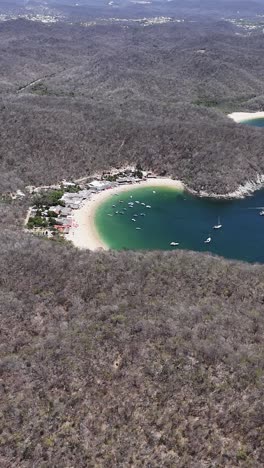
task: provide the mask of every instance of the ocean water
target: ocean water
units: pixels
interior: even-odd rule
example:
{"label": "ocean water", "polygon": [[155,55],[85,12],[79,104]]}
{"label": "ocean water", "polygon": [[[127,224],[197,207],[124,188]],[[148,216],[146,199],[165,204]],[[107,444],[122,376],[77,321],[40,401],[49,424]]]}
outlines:
{"label": "ocean water", "polygon": [[252,120],[248,120],[241,122],[241,123],[252,126],[259,127],[264,127],[264,118],[257,118]]}
{"label": "ocean water", "polygon": [[[253,196],[238,200],[221,200],[203,199],[169,188],[148,187],[134,189],[115,196],[111,196],[98,207],[95,217],[95,222],[99,235],[111,249],[152,250],[170,250],[181,249],[199,251],[203,252],[207,251],[227,258],[264,263],[264,216],[259,215],[264,203],[264,190],[258,191]],[[223,227],[218,230],[213,229],[214,225],[218,224],[218,216]],[[204,241],[209,237],[213,238],[211,243],[205,245]],[[180,246],[171,246],[170,242],[177,242]],[[135,203],[130,207],[129,202]],[[152,207],[147,209],[146,204]]]}

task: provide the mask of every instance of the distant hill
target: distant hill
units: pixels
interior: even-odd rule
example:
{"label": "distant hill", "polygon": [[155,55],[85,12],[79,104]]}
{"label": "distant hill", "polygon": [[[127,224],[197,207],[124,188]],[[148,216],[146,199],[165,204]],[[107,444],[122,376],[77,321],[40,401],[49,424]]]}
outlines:
{"label": "distant hill", "polygon": [[202,18],[206,17],[215,18],[223,18],[229,15],[240,18],[243,16],[250,16],[258,14],[263,14],[263,0],[199,0],[152,0],[148,1],[134,0],[115,0],[111,2],[106,0],[64,0],[0,0],[0,13],[32,14],[49,13],[58,13],[64,17],[64,20],[75,21],[91,18],[139,18],[159,16],[185,17]]}

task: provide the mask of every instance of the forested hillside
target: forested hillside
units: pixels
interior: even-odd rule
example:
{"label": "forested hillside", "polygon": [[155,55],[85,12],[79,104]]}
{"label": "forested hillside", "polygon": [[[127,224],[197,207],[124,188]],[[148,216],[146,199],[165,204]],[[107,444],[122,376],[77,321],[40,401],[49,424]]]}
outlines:
{"label": "forested hillside", "polygon": [[177,23],[144,27],[131,25],[127,27],[112,24],[86,27],[65,25],[44,25],[21,20],[0,24],[1,70],[0,120],[1,128],[0,152],[1,156],[1,191],[23,187],[28,184],[51,183],[65,177],[80,176],[121,164],[139,162],[147,168],[182,179],[189,187],[222,193],[233,191],[240,184],[264,172],[263,149],[263,133],[237,125],[226,117],[226,113],[242,109],[262,110],[264,93],[262,57],[263,34],[236,35],[236,27],[226,22],[207,23]]}
{"label": "forested hillside", "polygon": [[[4,468],[166,467],[189,468],[227,467],[259,468],[264,466],[263,439],[263,382],[264,266],[232,262],[208,255],[189,252],[80,252],[69,243],[51,241],[35,237],[23,231],[23,224],[30,201],[26,198],[13,201],[0,197],[0,466]],[[81,2],[79,12],[70,1],[36,2],[0,1],[0,194],[33,185],[47,184],[131,163],[140,163],[144,168],[182,180],[192,189],[226,194],[264,171],[263,130],[236,124],[226,116],[230,112],[263,110],[264,102],[262,19],[258,17],[258,27],[251,29],[224,20],[223,10],[228,15],[237,11],[237,5],[258,14],[263,2],[204,2],[190,1],[164,7],[164,2],[154,2],[151,15],[174,16],[161,25],[140,14],[149,6],[120,2],[118,13],[123,21],[108,20],[115,10],[102,2]],[[6,10],[16,18],[32,12],[31,22],[21,19],[6,22]],[[42,23],[36,14],[44,14],[52,22]]]}
{"label": "forested hillside", "polygon": [[0,235],[1,257],[0,283],[1,287],[1,457],[1,467],[18,466],[22,468],[37,466],[62,468],[66,466],[83,467],[126,467],[130,466],[173,467],[262,467],[264,460],[262,441],[263,419],[263,379],[264,271],[262,266],[248,266],[194,253],[82,253],[65,246],[23,235],[14,227],[2,230]]}

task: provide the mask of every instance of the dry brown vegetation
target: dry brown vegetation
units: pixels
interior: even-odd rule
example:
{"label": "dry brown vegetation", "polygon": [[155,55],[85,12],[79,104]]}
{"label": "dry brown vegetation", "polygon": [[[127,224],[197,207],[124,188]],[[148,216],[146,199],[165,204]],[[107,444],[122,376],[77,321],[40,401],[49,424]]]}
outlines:
{"label": "dry brown vegetation", "polygon": [[[0,200],[0,466],[4,468],[96,467],[259,468],[264,466],[263,438],[264,328],[264,266],[232,262],[206,255],[189,252],[96,252],[79,252],[70,245],[36,238],[21,231],[29,200],[10,202]],[[263,35],[238,36],[234,27],[222,21],[163,25],[151,27],[108,25],[83,28],[78,25],[44,25],[18,21],[0,24],[0,191],[21,188],[28,184],[52,183],[65,177],[79,176],[129,162],[139,162],[145,167],[181,178],[190,186],[225,193],[263,170],[263,133],[258,129],[239,127],[225,117],[226,110],[262,110],[264,101],[263,66]],[[65,10],[70,8],[70,1],[65,2]]]}
{"label": "dry brown vegetation", "polygon": [[121,25],[108,24],[85,28],[78,25],[44,25],[21,21],[0,23],[0,65],[1,69],[0,94],[0,166],[1,170],[0,191],[22,188],[26,185],[56,182],[64,177],[80,176],[127,163],[139,163],[146,168],[182,179],[189,187],[222,193],[234,190],[249,179],[255,179],[258,173],[264,173],[263,148],[264,140],[263,133],[257,129],[237,125],[225,116],[225,112],[244,109],[262,110],[264,97],[262,48],[264,35],[257,33],[249,37],[236,35],[236,27],[224,22],[168,24],[144,28],[133,24],[126,28]]}
{"label": "dry brown vegetation", "polygon": [[0,274],[1,300],[1,466],[38,467],[95,466],[208,467],[262,467],[264,462],[263,445],[263,377],[264,267],[230,262],[209,256],[185,252],[169,253],[82,253],[72,248],[21,234],[15,224],[12,230],[2,229],[0,240],[1,267]]}

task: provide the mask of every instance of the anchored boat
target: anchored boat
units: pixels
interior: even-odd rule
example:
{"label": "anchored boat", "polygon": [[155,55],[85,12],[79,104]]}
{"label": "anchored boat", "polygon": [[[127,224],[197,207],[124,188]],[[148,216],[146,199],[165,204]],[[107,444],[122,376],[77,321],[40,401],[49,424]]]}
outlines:
{"label": "anchored boat", "polygon": [[212,227],[214,228],[212,229],[218,229],[222,228],[222,224],[220,222],[220,217],[218,217],[218,223]]}

